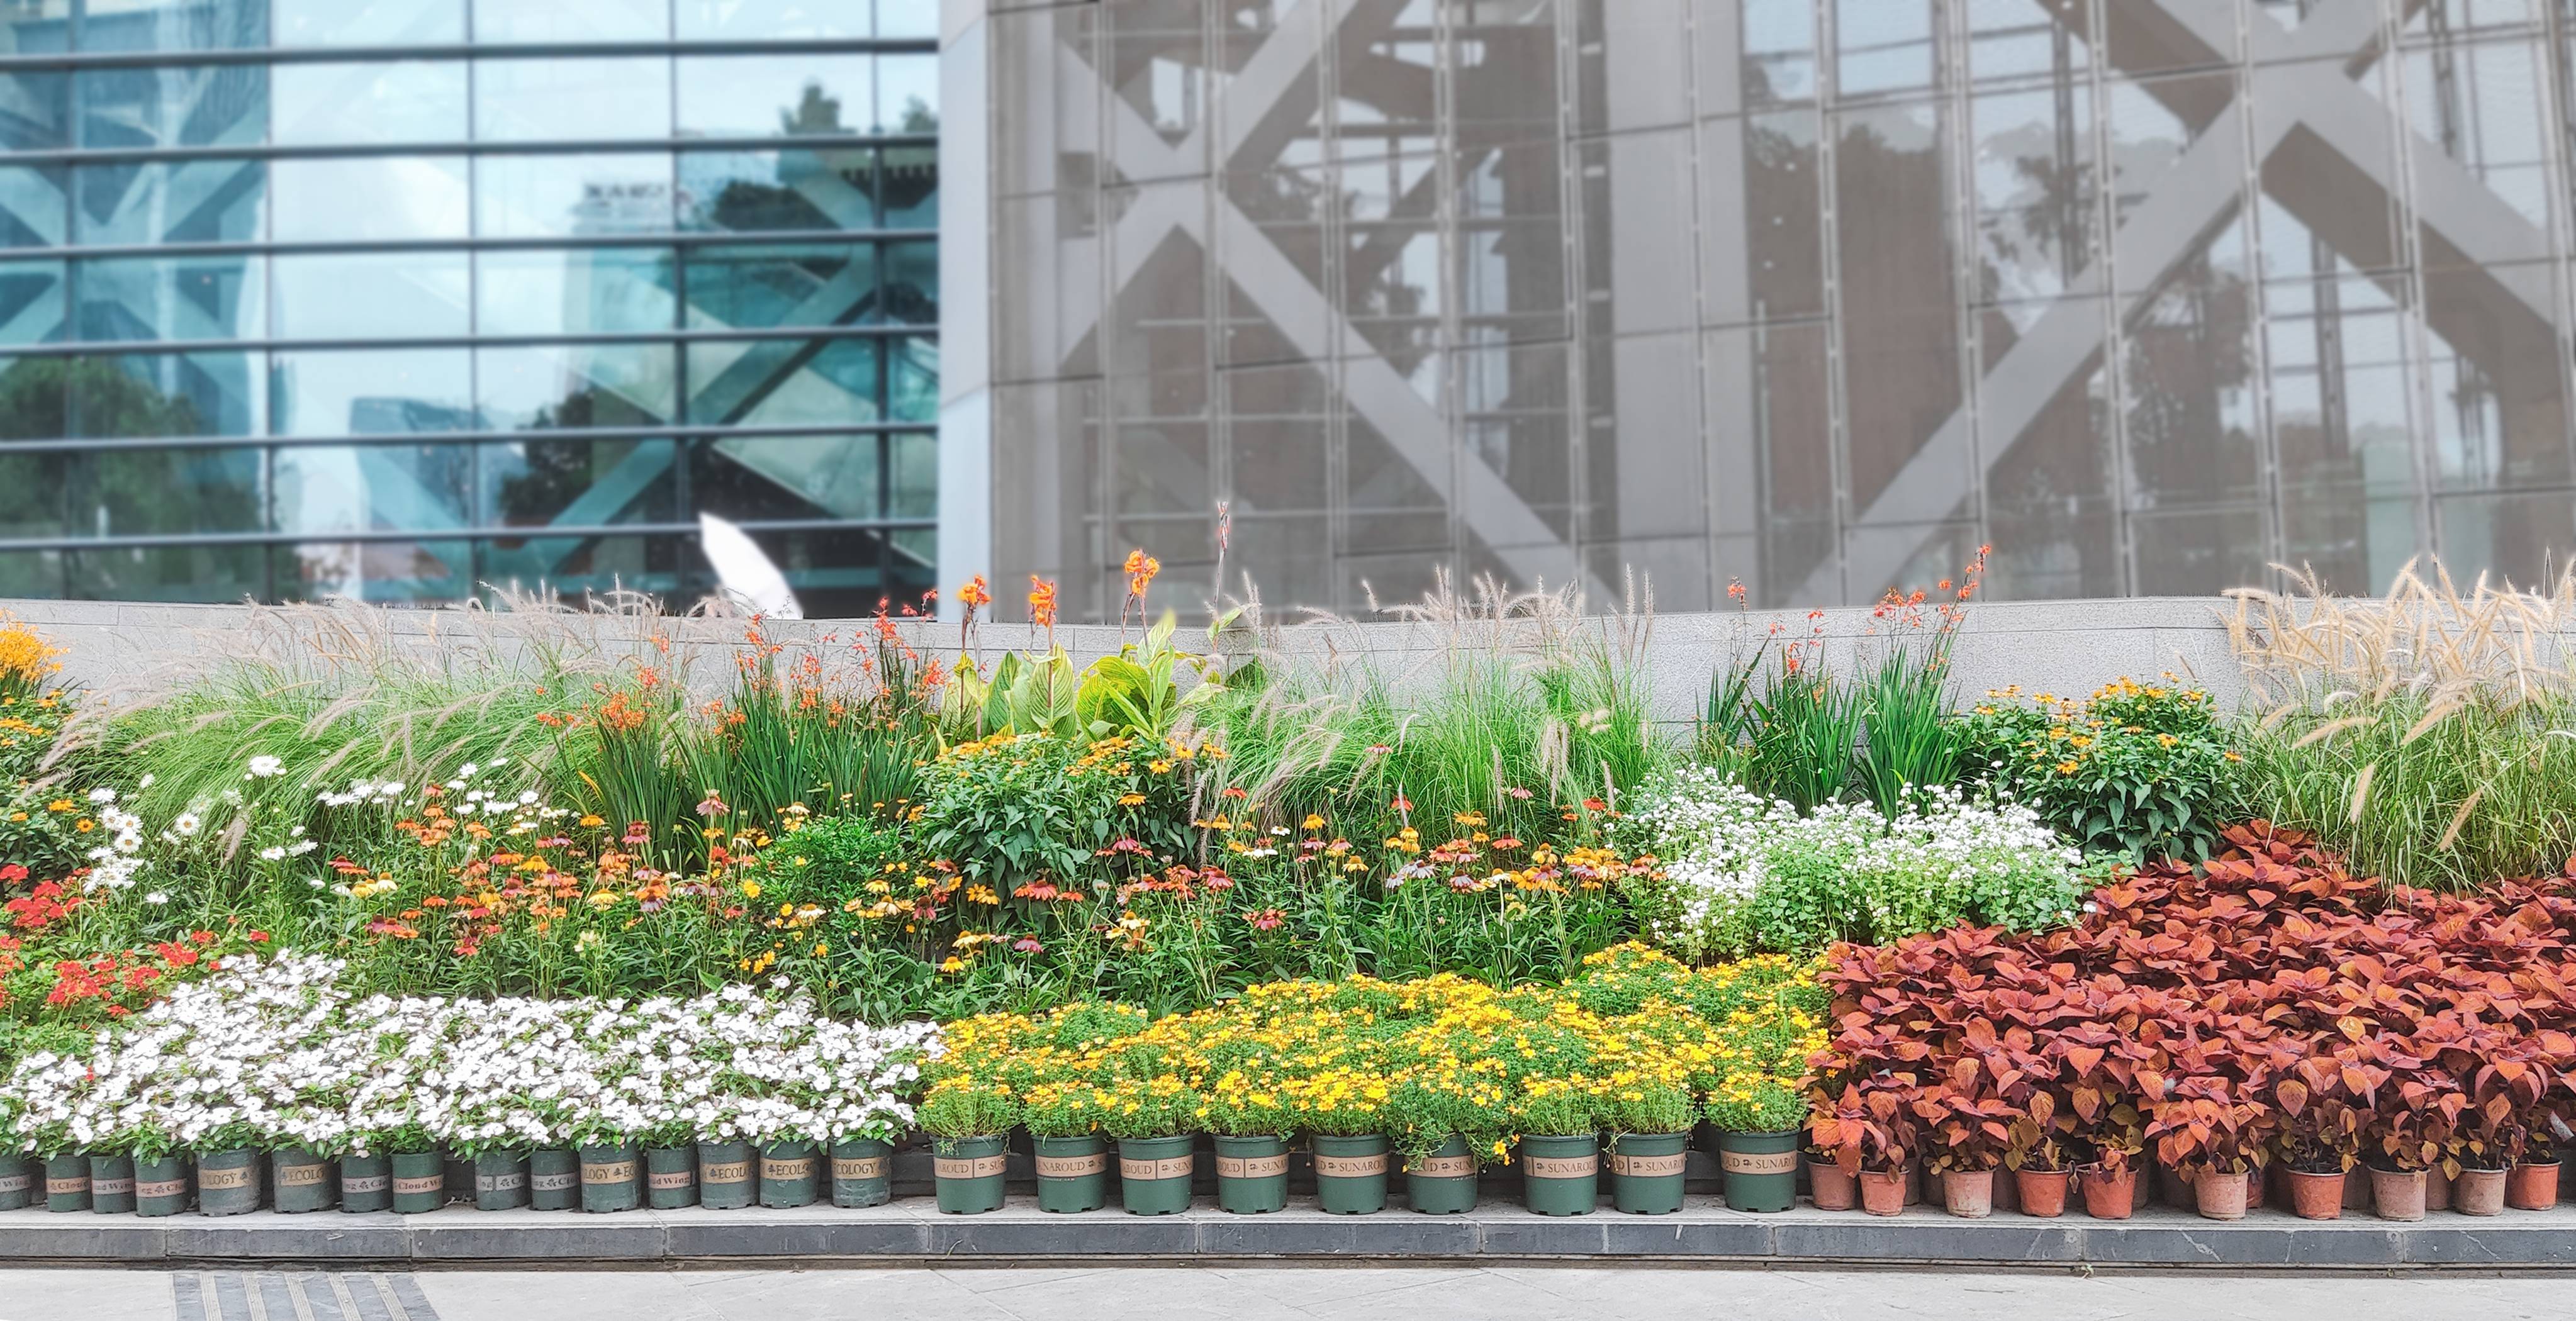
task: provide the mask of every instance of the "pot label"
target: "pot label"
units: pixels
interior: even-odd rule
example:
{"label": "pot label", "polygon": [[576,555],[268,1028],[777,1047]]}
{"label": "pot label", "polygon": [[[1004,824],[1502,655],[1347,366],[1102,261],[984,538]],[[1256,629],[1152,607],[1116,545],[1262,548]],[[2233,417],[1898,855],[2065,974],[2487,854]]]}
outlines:
{"label": "pot label", "polygon": [[33,1186],[33,1177],[25,1174],[0,1176],[0,1193],[15,1193],[29,1191]]}
{"label": "pot label", "polygon": [[1156,1181],[1191,1177],[1194,1169],[1194,1153],[1177,1157],[1147,1160],[1120,1158],[1120,1171],[1123,1179],[1141,1181]]}
{"label": "pot label", "polygon": [[1473,1177],[1477,1171],[1477,1164],[1473,1156],[1452,1155],[1424,1157],[1407,1166],[1409,1173],[1429,1178],[1450,1178]]}
{"label": "pot label", "polygon": [[1108,1156],[1104,1151],[1082,1156],[1057,1156],[1039,1155],[1036,1159],[1036,1173],[1043,1178],[1073,1178],[1102,1174],[1107,1170]]}
{"label": "pot label", "polygon": [[134,1191],[135,1181],[131,1178],[110,1178],[93,1179],[92,1189],[94,1196],[105,1197],[128,1195]]}
{"label": "pot label", "polygon": [[1526,1173],[1531,1177],[1553,1179],[1566,1179],[1594,1177],[1598,1170],[1598,1155],[1588,1155],[1580,1157],[1551,1157],[1525,1156]]}
{"label": "pot label", "polygon": [[1676,1176],[1685,1173],[1687,1163],[1687,1153],[1674,1153],[1667,1155],[1630,1155],[1614,1153],[1610,1157],[1610,1168],[1614,1175],[1639,1178]]}
{"label": "pot label", "polygon": [[722,1162],[702,1162],[701,1172],[704,1182],[711,1184],[734,1184],[748,1181],[751,1177],[751,1166],[749,1160]]}
{"label": "pot label", "polygon": [[324,1185],[327,1181],[331,1169],[326,1163],[282,1164],[276,1167],[276,1182],[281,1187],[303,1187]]}
{"label": "pot label", "polygon": [[47,1196],[59,1196],[85,1193],[89,1187],[89,1178],[85,1175],[72,1178],[47,1178],[46,1183]]}
{"label": "pot label", "polygon": [[384,1175],[343,1176],[342,1185],[343,1195],[380,1193],[386,1191],[390,1183],[389,1177]]}
{"label": "pot label", "polygon": [[201,1190],[216,1191],[240,1189],[255,1186],[255,1167],[245,1165],[227,1168],[200,1168],[198,1183]]}
{"label": "pot label", "polygon": [[135,1189],[138,1197],[155,1199],[182,1196],[186,1191],[187,1184],[184,1179],[166,1181],[138,1182]]}
{"label": "pot label", "polygon": [[584,1163],[581,1167],[580,1176],[583,1183],[609,1185],[633,1182],[636,1176],[636,1163],[629,1160],[597,1163]]}
{"label": "pot label", "polygon": [[1798,1164],[1798,1155],[1795,1151],[1772,1153],[1752,1153],[1724,1150],[1721,1154],[1721,1167],[1724,1172],[1747,1175],[1770,1175],[1795,1174]]}
{"label": "pot label", "polygon": [[1315,1172],[1320,1177],[1365,1177],[1385,1174],[1389,1167],[1389,1156],[1384,1152],[1363,1156],[1336,1156],[1319,1154],[1314,1157]]}
{"label": "pot label", "polygon": [[651,1173],[648,1177],[648,1187],[657,1190],[668,1190],[683,1189],[693,1186],[694,1178],[692,1172],[685,1170]]}
{"label": "pot label", "polygon": [[396,1196],[410,1196],[440,1194],[445,1190],[443,1174],[419,1177],[394,1177],[393,1190]]}
{"label": "pot label", "polygon": [[763,1157],[762,1162],[762,1176],[765,1180],[786,1182],[810,1179],[814,1174],[814,1158],[809,1156],[786,1158],[775,1158]]}
{"label": "pot label", "polygon": [[[833,1176],[836,1180],[853,1181],[880,1179],[887,1177],[887,1157],[835,1158],[833,1162]],[[1045,1171],[1041,1160],[1041,1174]]]}
{"label": "pot label", "polygon": [[570,1172],[531,1174],[530,1185],[532,1191],[558,1192],[575,1190],[579,1183],[578,1175]]}
{"label": "pot label", "polygon": [[492,1193],[514,1191],[526,1187],[527,1177],[524,1173],[510,1172],[491,1175],[478,1175],[475,1183],[479,1193]]}
{"label": "pot label", "polygon": [[1288,1172],[1288,1155],[1282,1154],[1253,1157],[1232,1157],[1221,1155],[1216,1157],[1217,1176],[1222,1179],[1253,1179],[1283,1176]]}
{"label": "pot label", "polygon": [[936,1178],[956,1180],[961,1179],[976,1179],[1003,1175],[1007,1166],[1007,1155],[994,1155],[974,1158],[952,1157],[934,1157],[934,1174]]}

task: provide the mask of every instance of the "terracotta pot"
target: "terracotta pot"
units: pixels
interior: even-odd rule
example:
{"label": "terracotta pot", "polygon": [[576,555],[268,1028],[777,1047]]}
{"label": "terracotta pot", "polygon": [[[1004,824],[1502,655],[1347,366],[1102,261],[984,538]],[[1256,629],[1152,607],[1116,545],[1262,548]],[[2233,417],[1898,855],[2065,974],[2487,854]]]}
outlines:
{"label": "terracotta pot", "polygon": [[1811,1195],[1817,1210],[1852,1210],[1857,1203],[1857,1190],[1854,1174],[1845,1170],[1835,1161],[1809,1159],[1807,1163],[1811,1184]]}
{"label": "terracotta pot", "polygon": [[2475,1216],[2492,1216],[2500,1213],[2504,1206],[2507,1176],[2504,1169],[2465,1169],[2451,1182],[2451,1208],[2461,1214]]}
{"label": "terracotta pot", "polygon": [[2370,1173],[2374,1207],[2379,1218],[2394,1221],[2417,1221],[2424,1218],[2427,1204],[2426,1171],[2395,1171],[2373,1168]]}
{"label": "terracotta pot", "polygon": [[2087,1214],[2093,1218],[2119,1220],[2129,1219],[2134,1209],[2138,1170],[2135,1165],[2125,1165],[2115,1170],[2095,1164],[2076,1170],[2076,1179],[2083,1193]]}
{"label": "terracotta pot", "polygon": [[1941,1176],[1945,1205],[1951,1215],[1966,1218],[1983,1218],[1992,1214],[1994,1171],[1990,1170],[1947,1170]]}
{"label": "terracotta pot", "polygon": [[2246,1213],[2250,1180],[2241,1176],[2203,1170],[2195,1172],[2192,1182],[2199,1214],[2205,1218],[2224,1221],[2241,1220]]}
{"label": "terracotta pot", "polygon": [[1899,1170],[1864,1170],[1858,1174],[1857,1179],[1863,1209],[1869,1214],[1877,1216],[1895,1216],[1901,1214],[1905,1205],[1906,1171]]}
{"label": "terracotta pot", "polygon": [[2509,1174],[2506,1198],[2507,1205],[2520,1210],[2545,1210],[2557,1205],[2559,1190],[2559,1162],[2525,1162],[2513,1166]]}
{"label": "terracotta pot", "polygon": [[2425,1204],[2427,1210],[2446,1210],[2451,1204],[2451,1179],[2437,1163],[2426,1171],[2426,1183]]}
{"label": "terracotta pot", "polygon": [[2339,1218],[2344,1205],[2344,1191],[2346,1176],[2344,1172],[2315,1173],[2292,1170],[2287,1173],[2292,1211],[2301,1219],[2328,1220]]}
{"label": "terracotta pot", "polygon": [[2066,1171],[2023,1169],[2015,1172],[2013,1180],[2022,1214],[2043,1218],[2054,1218],[2063,1215],[2067,1196],[2069,1175]]}

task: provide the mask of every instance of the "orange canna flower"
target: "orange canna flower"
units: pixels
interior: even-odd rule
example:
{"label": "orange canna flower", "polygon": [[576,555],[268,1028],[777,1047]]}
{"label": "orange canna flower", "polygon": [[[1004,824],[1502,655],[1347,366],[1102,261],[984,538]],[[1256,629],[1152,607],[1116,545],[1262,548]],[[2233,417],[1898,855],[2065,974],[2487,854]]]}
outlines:
{"label": "orange canna flower", "polygon": [[982,574],[974,575],[960,590],[959,599],[970,611],[990,604],[992,599],[987,580]]}
{"label": "orange canna flower", "polygon": [[1039,627],[1051,629],[1058,615],[1058,589],[1056,583],[1030,575],[1031,589],[1027,597],[1031,610],[1032,623]]}
{"label": "orange canna flower", "polygon": [[1130,597],[1139,600],[1143,598],[1149,585],[1159,573],[1160,567],[1159,561],[1138,548],[1131,551],[1124,564],[1124,570],[1128,578]]}

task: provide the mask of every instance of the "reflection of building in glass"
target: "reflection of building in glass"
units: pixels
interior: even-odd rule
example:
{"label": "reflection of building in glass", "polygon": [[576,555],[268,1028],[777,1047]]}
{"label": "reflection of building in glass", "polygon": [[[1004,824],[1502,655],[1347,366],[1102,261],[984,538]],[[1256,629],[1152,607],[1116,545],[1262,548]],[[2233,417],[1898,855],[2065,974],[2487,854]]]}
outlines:
{"label": "reflection of building in glass", "polygon": [[1617,586],[1625,565],[1648,571],[1665,608],[1722,606],[1730,578],[1770,605],[1865,603],[1893,583],[1929,583],[1991,541],[1998,592],[2021,597],[2209,592],[2305,563],[2343,589],[2373,589],[2418,550],[2527,581],[2576,549],[2576,464],[2569,434],[2571,133],[2576,133],[2576,2],[2552,0],[1111,0],[1097,5],[994,8],[975,30],[987,61],[992,193],[948,204],[982,213],[992,235],[992,568],[1065,576],[1069,611],[1112,614],[1126,547],[1156,552],[1177,600],[1197,597],[1219,558],[1217,503],[1232,508],[1229,566],[1250,568],[1270,601],[1350,609],[1422,590],[1435,568]]}
{"label": "reflection of building in glass", "polygon": [[643,587],[689,597],[711,585],[694,539],[700,511],[742,522],[817,610],[856,612],[924,591],[935,577],[938,61],[932,0],[0,0],[0,595],[205,599],[348,593],[386,600],[466,598],[484,583]]}

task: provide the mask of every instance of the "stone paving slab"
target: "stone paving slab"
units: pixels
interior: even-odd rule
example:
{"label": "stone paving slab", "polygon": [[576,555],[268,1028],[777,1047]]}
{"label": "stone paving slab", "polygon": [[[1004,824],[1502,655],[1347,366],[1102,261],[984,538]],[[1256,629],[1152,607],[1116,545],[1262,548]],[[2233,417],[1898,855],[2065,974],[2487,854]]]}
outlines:
{"label": "stone paving slab", "polygon": [[2576,1206],[2478,1219],[2440,1211],[2409,1225],[2359,1217],[2316,1223],[2265,1210],[2228,1224],[2165,1208],[2144,1209],[2128,1222],[2030,1218],[2007,1212],[1975,1221],[1920,1207],[1894,1219],[1802,1208],[1771,1216],[1729,1211],[1713,1197],[1694,1196],[1679,1215],[1626,1216],[1604,1207],[1591,1216],[1552,1218],[1497,1204],[1460,1216],[1417,1216],[1397,1204],[1372,1217],[1331,1216],[1304,1205],[1270,1216],[1231,1216],[1205,1205],[1169,1218],[1134,1217],[1115,1210],[1072,1216],[1042,1214],[1026,1196],[987,1216],[942,1216],[929,1198],[907,1198],[873,1209],[635,1211],[602,1216],[571,1212],[479,1212],[458,1205],[427,1215],[260,1212],[218,1219],[193,1214],[157,1219],[34,1210],[0,1213],[0,1264],[167,1265],[181,1263],[407,1264],[445,1268],[522,1264],[1009,1263],[1158,1264],[1193,1261],[1624,1261],[2065,1267],[2075,1265],[2259,1268],[2561,1268],[2576,1264]]}

